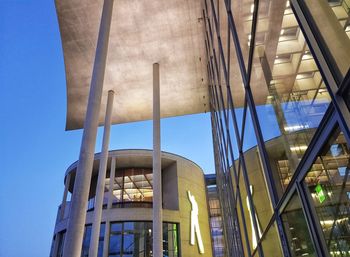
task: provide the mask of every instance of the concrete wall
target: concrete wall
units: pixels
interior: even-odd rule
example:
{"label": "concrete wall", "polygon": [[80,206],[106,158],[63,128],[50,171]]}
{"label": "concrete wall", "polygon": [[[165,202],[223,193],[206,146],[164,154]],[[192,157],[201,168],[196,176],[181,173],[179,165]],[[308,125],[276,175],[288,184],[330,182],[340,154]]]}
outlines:
{"label": "concrete wall", "polygon": [[[212,249],[207,202],[205,182],[203,173],[198,166],[191,162],[178,161],[177,163],[179,202],[181,223],[180,227],[182,256],[212,256]],[[188,199],[187,190],[188,190],[195,196],[199,210],[199,222],[205,253],[203,254],[199,254],[197,241],[195,246],[190,245],[190,222],[191,204]]]}

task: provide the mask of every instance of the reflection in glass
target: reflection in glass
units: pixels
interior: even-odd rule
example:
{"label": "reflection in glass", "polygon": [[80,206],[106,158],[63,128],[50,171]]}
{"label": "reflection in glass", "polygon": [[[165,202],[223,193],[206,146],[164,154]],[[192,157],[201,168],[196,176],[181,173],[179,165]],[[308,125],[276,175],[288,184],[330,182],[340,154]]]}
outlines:
{"label": "reflection in glass", "polygon": [[349,221],[350,213],[350,184],[349,171],[350,167],[349,158],[349,148],[343,134],[337,128],[332,136],[326,144],[308,173],[304,180],[307,184],[319,219],[326,242],[327,247],[331,256],[350,256],[350,225]]}
{"label": "reflection in glass", "polygon": [[283,256],[281,248],[279,236],[278,235],[276,223],[273,223],[273,224],[269,229],[262,241],[262,246],[264,254],[264,256],[282,257]]}
{"label": "reflection in glass", "polygon": [[[246,124],[244,132],[244,141],[243,146],[245,151],[244,156],[245,164],[249,181],[249,191],[252,196],[255,212],[255,218],[248,203],[248,199],[246,191],[243,173],[244,171],[242,166],[242,174],[240,175],[239,182],[244,209],[247,225],[252,236],[249,236],[252,249],[256,248],[258,239],[259,239],[272,218],[273,211],[270,198],[268,194],[265,177],[261,163],[260,153],[256,144],[257,144],[255,132],[252,123],[252,118],[248,107],[246,118]],[[254,218],[257,224],[257,231],[255,231],[253,224]],[[245,150],[249,147],[249,150]]]}
{"label": "reflection in glass", "polygon": [[231,6],[233,13],[234,20],[236,24],[237,33],[240,39],[240,45],[242,52],[246,68],[248,65],[248,59],[249,49],[252,37],[251,32],[253,16],[254,8],[254,0],[241,0],[239,1],[231,1]]}
{"label": "reflection in glass", "polygon": [[261,124],[270,124],[261,127],[265,141],[269,140],[270,131],[276,130],[282,147],[279,158],[274,165],[275,171],[280,172],[280,180],[276,181],[280,191],[284,192],[298,164],[309,144],[313,135],[323,116],[329,104],[330,98],[321,75],[311,54],[288,1],[272,0],[261,0],[259,4],[259,11],[256,36],[256,40],[251,81],[251,85],[255,102],[258,106],[258,117]]}
{"label": "reflection in glass", "polygon": [[[152,257],[152,222],[117,222],[115,223],[111,223],[110,228],[109,251],[109,257],[115,256],[122,257],[130,256],[147,257]],[[179,255],[178,242],[178,225],[170,223],[163,223],[163,256],[176,257]]]}
{"label": "reflection in glass", "polygon": [[296,193],[295,192],[291,199],[288,203],[282,214],[282,218],[285,231],[290,250],[291,255],[294,257],[302,257],[306,256],[311,257],[316,256],[316,255],[310,236],[305,219],[301,206],[300,201]]}
{"label": "reflection in glass", "polygon": [[91,236],[92,225],[86,225],[85,227],[83,239],[82,249],[81,253],[81,257],[88,257],[89,253],[89,249]]}
{"label": "reflection in glass", "polygon": [[321,36],[327,49],[334,60],[334,62],[343,78],[350,68],[350,8],[350,0],[325,0],[319,1],[309,0],[305,0],[305,4],[308,8],[314,22],[318,29],[317,33]]}
{"label": "reflection in glass", "polygon": [[328,0],[328,3],[330,7],[336,16],[338,21],[342,27],[349,38],[350,38],[350,1],[348,0]]}

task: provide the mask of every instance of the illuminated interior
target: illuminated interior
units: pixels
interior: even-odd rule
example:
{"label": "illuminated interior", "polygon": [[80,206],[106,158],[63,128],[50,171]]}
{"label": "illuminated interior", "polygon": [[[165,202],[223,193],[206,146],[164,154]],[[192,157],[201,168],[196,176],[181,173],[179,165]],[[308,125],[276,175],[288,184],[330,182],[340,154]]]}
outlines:
{"label": "illuminated interior", "polygon": [[[153,193],[153,177],[151,169],[130,168],[128,169],[118,170],[115,177],[113,187],[113,203],[118,204],[118,203],[139,202],[145,202],[152,203]],[[109,178],[107,178],[105,191],[108,192],[110,184]]]}

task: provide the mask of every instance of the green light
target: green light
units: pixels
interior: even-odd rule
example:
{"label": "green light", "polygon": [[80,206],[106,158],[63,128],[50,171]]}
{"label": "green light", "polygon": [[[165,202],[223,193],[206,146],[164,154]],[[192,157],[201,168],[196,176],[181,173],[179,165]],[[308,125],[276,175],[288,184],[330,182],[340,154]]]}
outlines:
{"label": "green light", "polygon": [[319,184],[318,183],[315,189],[316,195],[316,196],[321,204],[322,203],[325,201],[326,197],[325,193],[321,185]]}

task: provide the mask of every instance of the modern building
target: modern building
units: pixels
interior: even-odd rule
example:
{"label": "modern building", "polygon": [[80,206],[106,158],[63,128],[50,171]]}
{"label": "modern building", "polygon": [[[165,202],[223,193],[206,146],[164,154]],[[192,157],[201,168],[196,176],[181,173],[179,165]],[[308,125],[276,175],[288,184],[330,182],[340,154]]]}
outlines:
{"label": "modern building", "polygon": [[[103,200],[98,247],[98,256],[139,256],[148,257],[152,256],[152,209],[153,187],[152,160],[152,150],[117,150],[109,152],[105,187],[103,189]],[[212,257],[212,252],[205,180],[202,169],[195,163],[178,155],[162,152],[162,158],[163,240],[163,256],[175,257],[205,256]],[[63,253],[63,247],[70,211],[71,201],[71,195],[74,190],[74,182],[76,174],[77,162],[75,162],[67,170],[65,177],[65,187],[63,200],[58,211],[51,256],[60,257]],[[84,233],[81,256],[89,256],[89,252],[92,227],[94,220],[97,184],[99,169],[100,154],[96,154],[91,182]],[[192,225],[196,224],[191,220],[192,204],[189,198],[191,194],[198,206],[196,231],[192,231],[196,243],[191,244]]]}
{"label": "modern building", "polygon": [[[153,177],[154,181],[153,208],[153,254],[158,257],[162,255],[162,213],[159,123],[160,118],[194,113],[211,112],[216,171],[216,180],[222,216],[226,256],[350,256],[350,181],[349,177],[350,129],[350,23],[349,0],[186,0],[164,1],[157,0],[135,1],[92,0],[55,0],[61,34],[66,69],[68,108],[66,129],[85,128],[75,182],[77,189],[72,195],[71,215],[68,222],[64,257],[79,257],[85,225],[87,200],[89,195],[97,125],[104,125],[106,138],[101,156],[101,174],[106,170],[109,130],[110,124],[150,119],[154,120]],[[113,91],[117,96],[113,102]],[[98,200],[100,207],[104,201]]]}
{"label": "modern building", "polygon": [[209,209],[209,213],[210,225],[212,241],[213,253],[213,257],[226,257],[227,255],[225,238],[223,230],[224,225],[222,221],[222,209],[217,188],[216,178],[215,174],[206,174],[205,178],[207,189],[207,194]]}

